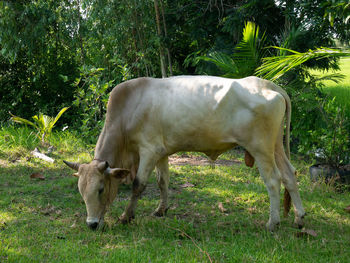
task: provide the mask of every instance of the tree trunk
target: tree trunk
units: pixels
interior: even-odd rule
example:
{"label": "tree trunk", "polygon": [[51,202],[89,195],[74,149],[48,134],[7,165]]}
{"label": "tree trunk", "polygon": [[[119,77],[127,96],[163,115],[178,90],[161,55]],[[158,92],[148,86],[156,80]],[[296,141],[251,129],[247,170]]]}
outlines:
{"label": "tree trunk", "polygon": [[80,6],[80,0],[77,0],[77,8],[78,24],[78,32],[80,45],[81,51],[81,61],[84,65],[85,61],[85,56],[86,58],[85,51],[83,42],[82,33],[81,27],[82,25],[81,19]]}
{"label": "tree trunk", "polygon": [[[160,60],[162,77],[165,78],[166,76],[166,70],[165,59],[164,54],[163,47],[162,43],[160,43],[159,50],[160,56]],[[160,24],[160,20],[159,9],[158,0],[154,0],[154,4],[156,17],[157,30],[159,38],[163,37],[162,36],[162,33]]]}
{"label": "tree trunk", "polygon": [[[143,62],[145,69],[145,73],[147,77],[150,76],[148,67],[147,62],[145,58],[146,53],[144,47],[143,40],[143,36],[140,31],[142,31],[142,29],[140,29],[141,25],[140,27],[139,17],[140,15],[141,24],[142,26],[142,19],[143,19],[142,15],[142,11],[139,13],[137,13],[137,0],[134,0],[134,4],[135,10],[134,14],[135,24],[135,28],[136,32],[135,39],[139,39],[138,40],[139,44],[139,48],[143,54],[142,58],[141,59]],[[137,34],[137,38],[136,37]]]}
{"label": "tree trunk", "polygon": [[[167,30],[165,17],[164,12],[164,6],[162,0],[160,0],[161,11],[162,13],[163,24],[164,34],[165,38],[167,38]],[[172,69],[172,65],[170,51],[168,47],[165,47],[165,49],[167,53],[169,69],[169,73],[171,77],[173,74]]]}

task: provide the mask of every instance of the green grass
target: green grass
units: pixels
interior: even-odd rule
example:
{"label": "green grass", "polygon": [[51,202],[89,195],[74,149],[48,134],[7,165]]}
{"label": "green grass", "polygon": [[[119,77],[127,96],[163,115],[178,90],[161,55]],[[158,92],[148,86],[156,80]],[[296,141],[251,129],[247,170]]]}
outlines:
{"label": "green grass", "polygon": [[[307,173],[308,165],[295,158],[294,163],[298,167],[300,192],[307,213],[306,228],[316,231],[317,237],[309,236],[297,237],[298,230],[292,227],[293,216],[283,218],[279,230],[274,233],[267,232],[264,227],[268,217],[269,202],[267,193],[255,167],[250,169],[243,165],[217,166],[214,170],[207,166],[171,166],[170,201],[170,208],[165,218],[157,218],[149,216],[158,204],[159,192],[153,175],[143,197],[139,202],[135,221],[128,225],[118,224],[117,220],[127,203],[127,199],[130,195],[130,186],[122,186],[116,201],[106,216],[107,228],[103,231],[90,231],[85,224],[85,207],[77,188],[77,180],[72,175],[72,171],[62,164],[62,160],[89,161],[92,157],[93,147],[85,145],[74,132],[59,132],[53,134],[51,141],[57,148],[51,156],[57,160],[53,165],[30,157],[30,152],[35,147],[37,142],[28,129],[22,128],[2,128],[0,134],[0,262],[209,262],[206,252],[214,262],[347,262],[350,257],[350,215],[343,210],[350,202],[349,192],[336,192],[333,187],[322,184],[311,184]],[[233,150],[222,157],[242,161],[243,155]],[[30,179],[30,175],[35,172],[40,172],[45,176],[45,180]],[[222,213],[218,207],[220,201],[228,212]],[[185,182],[192,183],[194,187],[182,188]]]}
{"label": "green grass", "polygon": [[[323,83],[325,86],[322,90],[328,94],[332,97],[335,97],[336,102],[341,106],[347,108],[347,110],[350,114],[350,58],[344,58],[340,60],[340,70],[335,73],[340,73],[344,75],[345,77],[340,83],[336,83],[332,81],[324,81]],[[320,75],[327,74],[324,72],[314,71],[310,71],[314,74],[316,75]],[[331,73],[333,72],[328,72]]]}

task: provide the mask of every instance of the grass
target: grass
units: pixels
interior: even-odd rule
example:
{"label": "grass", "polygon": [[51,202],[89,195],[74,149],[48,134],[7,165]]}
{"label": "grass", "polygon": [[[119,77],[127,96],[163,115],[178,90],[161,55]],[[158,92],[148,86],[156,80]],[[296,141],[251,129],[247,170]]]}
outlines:
{"label": "grass", "polygon": [[[307,172],[307,165],[300,160],[293,160],[298,170],[300,191],[305,208],[308,214],[306,218],[306,228],[316,231],[317,236],[308,235],[297,237],[300,230],[291,227],[294,216],[283,218],[279,230],[274,233],[267,232],[264,227],[268,217],[269,202],[267,192],[255,168],[248,168],[243,165],[221,166],[212,169],[208,166],[170,166],[171,175],[170,192],[170,208],[165,218],[157,218],[149,216],[158,204],[159,194],[153,175],[143,197],[139,202],[135,221],[128,225],[118,224],[117,219],[121,214],[130,194],[130,186],[122,186],[116,201],[106,216],[107,228],[103,231],[90,231],[85,224],[85,207],[77,188],[77,180],[72,175],[72,171],[62,164],[62,160],[89,161],[92,157],[93,147],[85,145],[76,134],[65,131],[52,134],[51,142],[57,148],[51,156],[57,160],[52,164],[30,157],[30,152],[38,142],[29,129],[23,128],[2,128],[0,132],[0,262],[209,262],[210,258],[214,262],[346,262],[350,257],[350,215],[343,210],[350,202],[349,192],[336,192],[333,187],[310,182]],[[243,155],[233,151],[224,155],[223,158],[243,161]],[[30,175],[36,171],[44,175],[45,180],[31,179]],[[224,212],[218,207],[219,203],[228,211]],[[182,187],[186,183],[192,183],[193,187]]]}
{"label": "grass", "polygon": [[[341,82],[337,83],[334,82],[329,80],[322,83],[326,86],[322,89],[322,90],[328,94],[332,97],[335,97],[336,102],[342,107],[345,107],[349,113],[348,115],[350,116],[350,58],[342,58],[339,65],[341,70],[336,72],[344,75],[345,77]],[[313,70],[312,73],[316,75],[322,75],[326,73],[322,72]]]}

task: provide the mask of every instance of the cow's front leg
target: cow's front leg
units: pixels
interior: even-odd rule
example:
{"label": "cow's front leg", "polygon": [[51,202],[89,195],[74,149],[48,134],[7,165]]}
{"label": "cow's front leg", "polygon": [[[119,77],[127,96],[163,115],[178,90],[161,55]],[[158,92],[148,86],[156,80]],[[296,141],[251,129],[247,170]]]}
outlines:
{"label": "cow's front leg", "polygon": [[129,223],[131,220],[135,218],[135,209],[137,205],[137,202],[145,188],[146,187],[149,176],[153,170],[155,166],[155,163],[149,154],[139,154],[142,156],[138,170],[132,186],[132,195],[130,200],[125,210],[121,216],[120,221],[125,224],[125,223]]}
{"label": "cow's front leg", "polygon": [[168,194],[169,176],[169,172],[168,157],[164,157],[159,161],[158,162],[156,166],[156,172],[157,180],[160,191],[160,202],[158,208],[154,211],[153,215],[158,216],[160,217],[165,215],[168,208]]}

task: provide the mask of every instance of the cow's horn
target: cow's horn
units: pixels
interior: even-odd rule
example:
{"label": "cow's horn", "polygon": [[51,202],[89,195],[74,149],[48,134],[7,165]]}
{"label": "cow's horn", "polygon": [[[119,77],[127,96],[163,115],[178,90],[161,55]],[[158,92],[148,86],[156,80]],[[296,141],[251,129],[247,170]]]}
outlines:
{"label": "cow's horn", "polygon": [[77,171],[78,171],[80,164],[78,163],[70,162],[63,160],[64,163],[69,167]]}

